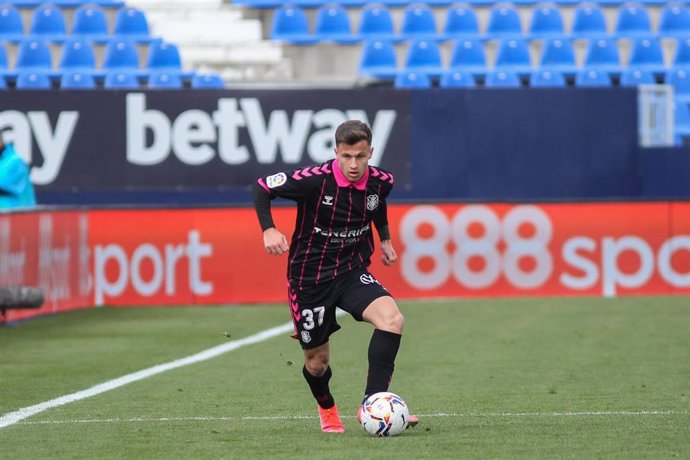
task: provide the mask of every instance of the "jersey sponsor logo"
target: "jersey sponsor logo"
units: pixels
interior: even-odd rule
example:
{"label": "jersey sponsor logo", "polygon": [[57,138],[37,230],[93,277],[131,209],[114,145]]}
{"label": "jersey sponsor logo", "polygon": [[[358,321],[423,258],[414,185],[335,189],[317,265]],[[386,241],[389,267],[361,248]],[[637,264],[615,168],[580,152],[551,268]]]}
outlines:
{"label": "jersey sponsor logo", "polygon": [[323,204],[328,206],[332,206],[334,197],[329,195],[325,195],[323,200],[322,203]]}
{"label": "jersey sponsor logo", "polygon": [[360,279],[361,283],[366,285],[375,284],[380,284],[378,280],[377,280],[370,274],[361,274]]}
{"label": "jersey sponsor logo", "polygon": [[376,209],[379,203],[379,199],[378,195],[374,194],[372,195],[368,195],[366,200],[367,202],[366,206],[369,211],[372,211]]}
{"label": "jersey sponsor logo", "polygon": [[323,236],[327,237],[340,238],[349,238],[358,237],[362,235],[370,230],[370,224],[368,224],[363,227],[358,229],[348,230],[342,230],[338,229],[334,230],[327,230],[314,226],[314,233]]}
{"label": "jersey sponsor logo", "polygon": [[301,332],[302,342],[307,343],[311,342],[311,340],[312,340],[309,332],[307,331],[303,331]]}
{"label": "jersey sponsor logo", "polygon": [[266,183],[269,188],[275,188],[280,186],[286,183],[287,178],[286,174],[281,172],[273,175],[266,178]]}

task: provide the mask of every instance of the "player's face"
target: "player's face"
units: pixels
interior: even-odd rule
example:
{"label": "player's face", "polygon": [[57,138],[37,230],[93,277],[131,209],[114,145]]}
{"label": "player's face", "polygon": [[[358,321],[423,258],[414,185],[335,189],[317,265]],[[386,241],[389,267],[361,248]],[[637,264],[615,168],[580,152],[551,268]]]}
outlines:
{"label": "player's face", "polygon": [[372,155],[373,149],[365,139],[352,145],[343,143],[338,144],[335,150],[336,158],[341,170],[350,182],[357,182],[364,174],[368,166],[368,162]]}

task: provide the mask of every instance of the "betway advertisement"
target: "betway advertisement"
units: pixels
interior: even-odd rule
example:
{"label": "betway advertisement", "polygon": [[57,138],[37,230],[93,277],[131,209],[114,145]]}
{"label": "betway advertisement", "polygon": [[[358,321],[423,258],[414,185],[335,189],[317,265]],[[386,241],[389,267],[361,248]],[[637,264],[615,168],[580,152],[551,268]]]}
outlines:
{"label": "betway advertisement", "polygon": [[[651,203],[548,204],[532,205],[484,204],[388,205],[393,241],[401,260],[391,267],[383,267],[377,255],[370,270],[399,299],[492,296],[606,296],[669,294],[690,294],[690,202],[657,202]],[[97,210],[78,212],[41,212],[0,215],[0,285],[40,285],[46,292],[46,303],[41,310],[9,310],[8,320],[96,305],[132,306],[285,302],[287,258],[266,255],[254,209],[239,209]],[[293,230],[295,211],[287,206],[273,209],[277,227],[289,235]]]}
{"label": "betway advertisement", "polygon": [[53,191],[124,190],[198,188],[246,187],[261,176],[311,163],[319,163],[333,158],[333,139],[335,128],[348,119],[360,119],[372,127],[374,151],[372,162],[392,171],[398,183],[404,185],[409,182],[409,95],[391,90],[363,90],[287,91],[179,91],[172,93],[162,91],[138,92],[99,91],[79,93],[51,92],[35,97],[14,93],[4,95],[0,109],[0,129],[7,129],[4,134],[6,141],[14,142],[17,151],[31,166],[31,179],[38,190]]}

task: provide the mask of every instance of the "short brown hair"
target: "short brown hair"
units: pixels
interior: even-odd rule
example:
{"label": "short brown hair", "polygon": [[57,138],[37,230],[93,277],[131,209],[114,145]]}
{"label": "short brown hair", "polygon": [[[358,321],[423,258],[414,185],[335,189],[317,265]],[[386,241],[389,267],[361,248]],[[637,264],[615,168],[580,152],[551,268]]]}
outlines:
{"label": "short brown hair", "polygon": [[342,143],[350,145],[353,145],[365,139],[370,146],[372,142],[372,134],[371,130],[367,124],[358,120],[348,120],[337,127],[335,134],[335,140],[336,146]]}

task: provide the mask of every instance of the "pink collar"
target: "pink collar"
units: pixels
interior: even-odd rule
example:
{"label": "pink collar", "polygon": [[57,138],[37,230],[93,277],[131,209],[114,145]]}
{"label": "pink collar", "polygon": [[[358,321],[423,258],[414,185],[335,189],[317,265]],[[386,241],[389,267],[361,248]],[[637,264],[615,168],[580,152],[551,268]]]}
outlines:
{"label": "pink collar", "polygon": [[358,190],[365,190],[369,174],[369,168],[366,169],[363,175],[359,180],[355,182],[351,182],[340,169],[339,165],[337,160],[333,160],[332,164],[332,168],[333,172],[336,182],[339,187],[348,187],[352,186]]}

